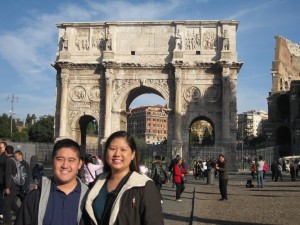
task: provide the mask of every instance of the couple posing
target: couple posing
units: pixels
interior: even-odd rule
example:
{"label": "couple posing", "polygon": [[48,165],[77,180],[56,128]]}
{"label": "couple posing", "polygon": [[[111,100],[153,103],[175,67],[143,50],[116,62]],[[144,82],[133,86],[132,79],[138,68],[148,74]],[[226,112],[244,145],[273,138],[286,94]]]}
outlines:
{"label": "couple posing", "polygon": [[104,173],[100,175],[91,190],[77,178],[78,170],[82,167],[83,163],[80,154],[80,146],[75,142],[69,139],[64,139],[57,142],[54,147],[52,156],[53,172],[53,178],[47,178],[43,177],[42,181],[38,188],[30,192],[23,203],[15,221],[15,225],[24,224],[31,224],[35,225],[46,224],[62,224],[66,225],[87,224],[128,224],[132,225],[147,224],[163,224],[162,208],[160,203],[161,199],[160,195],[153,181],[139,171],[138,158],[138,153],[134,139],[126,131],[119,131],[114,133],[108,138],[105,146],[103,158],[104,164]]}

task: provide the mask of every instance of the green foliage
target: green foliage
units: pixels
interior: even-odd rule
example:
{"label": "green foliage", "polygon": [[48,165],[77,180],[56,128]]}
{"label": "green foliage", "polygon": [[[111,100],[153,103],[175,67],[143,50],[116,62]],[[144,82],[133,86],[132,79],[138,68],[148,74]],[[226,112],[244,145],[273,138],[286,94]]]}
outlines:
{"label": "green foliage", "polygon": [[40,117],[38,121],[32,125],[29,129],[28,135],[29,137],[29,141],[36,142],[52,142],[54,137],[54,117],[50,115],[46,115],[48,116],[44,116]]}
{"label": "green foliage", "polygon": [[249,146],[256,147],[256,146],[260,146],[264,144],[265,144],[266,140],[266,137],[261,135],[260,135],[256,137],[254,137],[248,140],[248,142]]}
{"label": "green foliage", "polygon": [[20,132],[17,132],[13,134],[12,139],[12,141],[17,142],[27,142],[29,138],[28,135],[28,131],[25,129]]}
{"label": "green foliage", "polygon": [[31,114],[27,114],[27,116],[25,122],[26,126],[29,126],[35,123],[37,119],[35,115],[36,114],[29,115]]}
{"label": "green foliage", "polygon": [[189,135],[190,141],[190,145],[195,145],[199,144],[199,137],[197,133],[198,132],[192,132],[194,131],[190,132],[190,137]]}
{"label": "green foliage", "polygon": [[87,126],[87,135],[90,136],[97,136],[98,134],[97,130],[97,126],[95,125],[97,125],[95,120],[91,121]]}
{"label": "green foliage", "polygon": [[[11,135],[11,117],[4,113],[1,117],[0,115],[0,138],[4,140],[9,139],[10,139]],[[13,119],[12,128],[13,132],[15,132],[17,131],[16,124]]]}
{"label": "green foliage", "polygon": [[210,134],[208,128],[206,127],[204,132],[202,142],[201,141],[202,146],[209,146],[214,145],[214,141],[213,134]]}

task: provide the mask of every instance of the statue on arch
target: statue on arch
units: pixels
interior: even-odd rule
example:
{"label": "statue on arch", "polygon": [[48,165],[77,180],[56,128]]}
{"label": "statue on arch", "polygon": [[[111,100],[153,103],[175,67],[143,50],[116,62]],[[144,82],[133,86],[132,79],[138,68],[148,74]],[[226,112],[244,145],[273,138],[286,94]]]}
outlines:
{"label": "statue on arch", "polygon": [[65,29],[64,34],[62,40],[63,46],[63,50],[67,51],[68,49],[68,36],[66,31]]}
{"label": "statue on arch", "polygon": [[112,39],[111,35],[109,31],[109,29],[107,29],[106,40],[106,49],[107,51],[111,51],[112,49]]}
{"label": "statue on arch", "polygon": [[229,50],[230,48],[230,46],[228,34],[227,30],[225,29],[223,33],[222,34],[223,45],[222,50]]}
{"label": "statue on arch", "polygon": [[182,50],[182,34],[181,34],[179,29],[177,29],[176,38],[175,36],[176,40],[176,49],[178,50]]}

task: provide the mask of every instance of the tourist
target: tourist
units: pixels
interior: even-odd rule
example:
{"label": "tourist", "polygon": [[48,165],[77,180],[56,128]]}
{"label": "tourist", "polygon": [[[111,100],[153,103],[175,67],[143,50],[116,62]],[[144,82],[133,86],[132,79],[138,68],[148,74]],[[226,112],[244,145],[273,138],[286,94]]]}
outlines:
{"label": "tourist", "polygon": [[255,179],[256,169],[255,161],[252,161],[251,165],[250,166],[251,175],[253,180]]}
{"label": "tourist", "polygon": [[10,145],[7,145],[5,149],[7,158],[6,162],[5,173],[5,188],[3,209],[3,223],[6,224],[11,224],[12,222],[12,211],[14,211],[14,213],[18,213],[19,207],[17,204],[17,193],[19,192],[19,188],[17,184],[14,182],[13,177],[16,173],[17,170],[15,161],[13,153],[14,153],[14,147]]}
{"label": "tourist", "polygon": [[293,160],[290,164],[289,169],[290,169],[291,181],[295,181],[296,179],[295,178],[296,172],[295,168],[296,166]]}
{"label": "tourist", "polygon": [[268,165],[266,161],[264,161],[263,170],[263,181],[265,181],[265,179],[266,173],[268,169]]}
{"label": "tourist", "polygon": [[177,162],[174,166],[173,171],[173,182],[175,183],[176,187],[176,201],[181,202],[181,195],[183,192],[185,188],[185,184],[184,184],[186,181],[185,173],[186,175],[188,172],[182,165],[182,158],[178,157],[180,158],[177,158]]}
{"label": "tourist", "polygon": [[[170,171],[169,177],[169,179],[170,181],[172,177],[173,179],[173,172],[174,172],[173,170],[175,165],[180,157],[178,153],[175,158],[171,160],[169,167],[169,173]],[[172,189],[174,186],[174,179],[172,182]]]}
{"label": "tourist", "polygon": [[5,170],[6,162],[7,158],[5,149],[7,145],[7,143],[5,142],[0,142],[0,218],[2,221],[3,217],[3,197],[5,189]]}
{"label": "tourist", "polygon": [[261,156],[259,156],[259,159],[256,164],[257,170],[257,185],[258,185],[257,187],[259,188],[263,188],[263,170],[264,164],[263,157]]}
{"label": "tourist", "polygon": [[28,193],[29,192],[29,188],[30,180],[29,181],[30,168],[29,164],[24,160],[23,159],[23,155],[22,151],[18,150],[17,149],[14,153],[14,156],[15,160],[19,161],[25,170],[26,174],[25,182],[24,184],[19,186],[19,190],[17,194],[17,195],[20,199],[21,202],[23,202],[25,198],[25,197]]}
{"label": "tourist", "polygon": [[228,166],[227,159],[226,161],[224,155],[220,154],[219,157],[219,159],[217,163],[215,168],[218,170],[219,174],[219,188],[221,196],[221,199],[219,199],[220,201],[227,200],[228,200],[227,190],[228,178]]}
{"label": "tourist", "polygon": [[108,138],[105,145],[103,158],[104,166],[104,173],[100,175],[89,193],[86,203],[86,211],[89,217],[86,223],[91,224],[128,224],[132,225],[151,224],[159,225],[163,224],[162,208],[160,203],[161,197],[153,181],[147,175],[143,174],[139,171],[138,158],[138,153],[134,138],[124,131],[117,131]]}
{"label": "tourist", "polygon": [[53,149],[52,156],[53,177],[43,177],[41,184],[38,188],[31,191],[25,199],[16,218],[15,225],[20,225],[29,224],[33,225],[44,224],[59,224],[70,225],[79,224],[82,218],[82,212],[88,188],[77,176],[78,171],[82,166],[83,162],[80,156],[80,146],[75,141],[68,139],[63,139],[56,142]]}
{"label": "tourist", "polygon": [[100,160],[98,156],[96,156],[96,163],[94,163],[93,156],[89,154],[86,154],[85,158],[84,167],[83,165],[84,175],[83,182],[87,185],[92,184],[96,177],[103,172],[103,164],[101,160]]}
{"label": "tourist", "polygon": [[[167,178],[168,176],[166,172],[163,168],[161,162],[161,157],[159,156],[155,156],[155,159],[153,163],[152,162],[151,177],[155,184],[159,192],[160,192],[161,188],[163,183],[167,182]],[[163,199],[161,195],[161,203],[163,203]]]}

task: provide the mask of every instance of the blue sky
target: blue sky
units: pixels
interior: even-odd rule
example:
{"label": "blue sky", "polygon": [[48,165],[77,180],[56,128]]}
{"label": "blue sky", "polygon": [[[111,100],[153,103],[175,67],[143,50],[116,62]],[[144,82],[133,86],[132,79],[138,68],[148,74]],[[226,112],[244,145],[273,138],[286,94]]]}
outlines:
{"label": "blue sky", "polygon": [[[57,49],[58,31],[55,24],[62,22],[111,21],[131,20],[135,21],[144,20],[236,20],[240,22],[237,33],[237,42],[238,60],[244,63],[238,78],[237,107],[239,113],[249,110],[267,110],[267,103],[266,98],[271,90],[271,68],[274,57],[275,35],[280,35],[295,43],[300,44],[300,31],[299,27],[300,17],[300,1],[292,0],[169,0],[162,1],[132,0],[123,1],[102,0],[2,0],[0,10],[0,114],[9,113],[11,105],[7,98],[14,93],[19,99],[14,105],[15,117],[23,119],[29,114],[35,114],[39,117],[43,115],[54,115],[56,75],[56,70],[50,66],[55,59]],[[131,106],[148,105],[165,102],[159,97],[151,97],[138,97]]]}

